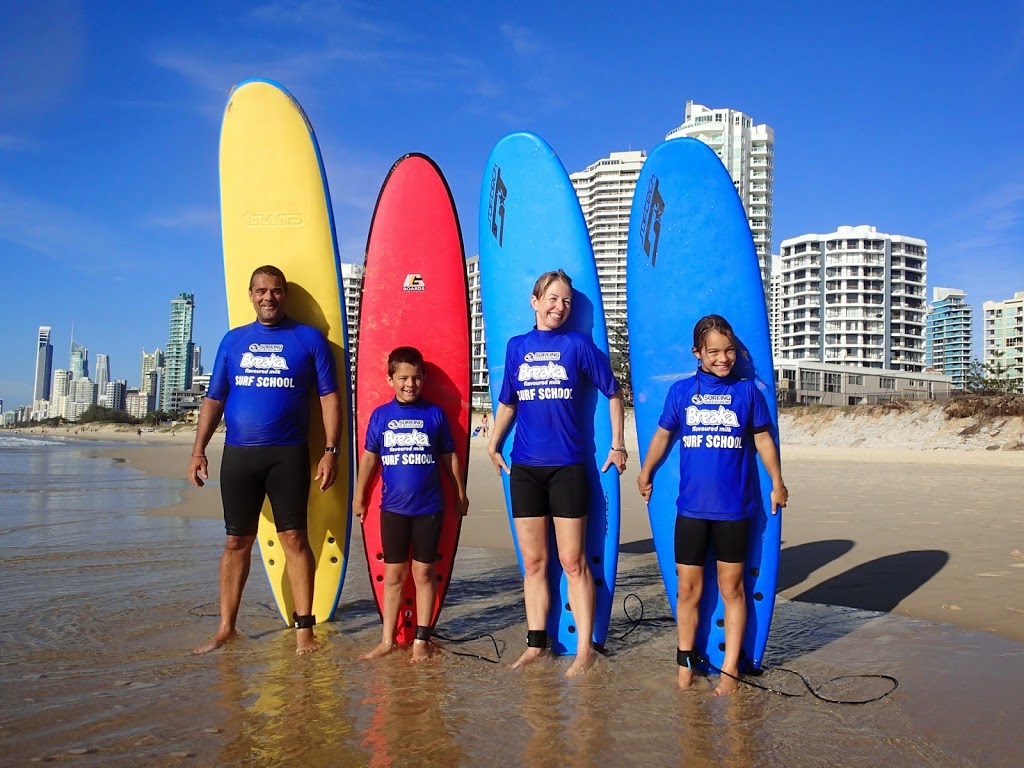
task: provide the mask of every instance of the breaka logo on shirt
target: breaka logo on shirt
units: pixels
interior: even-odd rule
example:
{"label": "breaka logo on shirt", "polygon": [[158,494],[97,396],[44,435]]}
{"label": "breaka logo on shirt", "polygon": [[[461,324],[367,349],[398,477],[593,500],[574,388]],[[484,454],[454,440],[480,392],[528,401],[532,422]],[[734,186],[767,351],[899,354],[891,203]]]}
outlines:
{"label": "breaka logo on shirt", "polygon": [[268,356],[257,355],[247,351],[242,357],[240,363],[240,367],[246,370],[272,371],[276,372],[290,370],[285,357],[272,353]]}
{"label": "breaka logo on shirt", "polygon": [[402,447],[425,448],[430,447],[429,435],[414,428],[411,432],[394,432],[390,430],[384,432],[383,437],[383,445],[388,448]]}
{"label": "breaka logo on shirt", "polygon": [[691,426],[721,426],[739,428],[739,422],[736,412],[721,406],[714,410],[702,409],[695,406],[688,406],[686,410],[686,425]]}
{"label": "breaka logo on shirt", "polygon": [[518,380],[523,383],[544,381],[551,382],[557,382],[569,380],[564,367],[549,361],[546,365],[532,366],[525,362],[518,368]]}

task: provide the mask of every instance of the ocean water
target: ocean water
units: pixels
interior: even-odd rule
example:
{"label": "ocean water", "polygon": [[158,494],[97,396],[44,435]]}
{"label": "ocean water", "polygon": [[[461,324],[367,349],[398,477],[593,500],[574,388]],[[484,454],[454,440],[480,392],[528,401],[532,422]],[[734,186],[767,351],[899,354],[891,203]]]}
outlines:
{"label": "ocean water", "polygon": [[[463,548],[438,632],[469,642],[440,642],[445,650],[427,664],[411,667],[402,651],[373,664],[357,658],[379,640],[379,626],[357,541],[336,621],[317,626],[325,647],[317,655],[295,658],[293,637],[276,616],[258,557],[246,591],[237,643],[201,658],[188,653],[216,629],[216,578],[223,533],[220,521],[191,520],[145,512],[177,501],[184,481],[153,477],[97,455],[102,445],[0,436],[0,692],[0,764],[56,763],[79,766],[610,766],[614,765],[765,766],[1017,766],[1020,760],[1024,647],[988,634],[866,611],[779,601],[761,685],[793,694],[807,694],[799,680],[778,667],[797,670],[815,685],[841,675],[892,675],[899,689],[872,704],[850,705],[747,689],[723,700],[710,696],[707,681],[692,693],[674,690],[674,630],[666,621],[635,622],[619,609],[610,635],[607,655],[581,680],[563,680],[567,659],[546,660],[516,673],[507,669],[526,639],[518,570],[512,552]],[[652,554],[623,554],[618,589],[632,616],[659,619],[670,615]],[[851,700],[882,696],[892,685],[883,678],[854,676],[820,690],[827,698]]]}

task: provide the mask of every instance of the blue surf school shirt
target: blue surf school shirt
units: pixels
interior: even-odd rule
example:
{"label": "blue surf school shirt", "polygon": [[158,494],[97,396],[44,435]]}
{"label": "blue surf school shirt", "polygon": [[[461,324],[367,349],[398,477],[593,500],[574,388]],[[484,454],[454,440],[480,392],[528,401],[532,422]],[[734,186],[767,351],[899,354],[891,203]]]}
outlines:
{"label": "blue surf school shirt", "polygon": [[513,463],[531,466],[564,466],[581,463],[590,451],[584,443],[583,424],[592,415],[584,413],[586,389],[593,385],[609,398],[615,395],[619,387],[606,357],[600,353],[590,338],[578,332],[565,330],[542,331],[535,329],[529,333],[511,338],[507,346],[504,377],[499,397],[500,403],[517,407],[516,428],[511,457]]}
{"label": "blue surf school shirt", "polygon": [[307,442],[309,427],[309,396],[314,388],[320,397],[338,390],[334,356],[327,341],[319,330],[287,318],[275,326],[265,326],[257,321],[227,332],[219,347],[206,397],[225,402],[226,445],[246,447],[292,445]]}
{"label": "blue surf school shirt", "polygon": [[455,447],[448,422],[441,408],[421,399],[409,404],[401,403],[395,399],[373,410],[368,424],[364,445],[366,450],[379,455],[382,466],[382,510],[409,516],[431,514],[442,511],[445,506],[438,463],[441,455],[453,452]]}
{"label": "blue surf school shirt", "polygon": [[695,376],[675,382],[668,393],[659,426],[680,436],[680,485],[676,512],[682,516],[719,521],[741,520],[763,510],[753,434],[769,429],[773,421],[764,397],[752,379],[741,379],[732,375],[720,378],[698,369]]}

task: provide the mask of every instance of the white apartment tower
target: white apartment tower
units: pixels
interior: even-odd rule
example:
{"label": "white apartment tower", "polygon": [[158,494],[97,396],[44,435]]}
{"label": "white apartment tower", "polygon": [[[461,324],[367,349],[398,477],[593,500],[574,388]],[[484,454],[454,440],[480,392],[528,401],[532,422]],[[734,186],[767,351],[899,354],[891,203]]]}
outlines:
{"label": "white apartment tower", "polygon": [[942,373],[952,376],[954,389],[965,390],[971,366],[972,343],[973,309],[966,301],[966,294],[963,290],[935,287],[932,302],[928,309],[926,333],[926,365]]}
{"label": "white apartment tower", "polygon": [[1024,378],[1024,291],[1017,291],[1012,299],[1001,301],[988,301],[983,303],[984,321],[983,362],[987,365],[996,364],[1005,370],[1000,378],[1018,379],[1017,392],[1023,392],[1021,383]]}
{"label": "white apartment tower", "polygon": [[683,124],[668,133],[666,139],[693,137],[705,143],[714,150],[725,166],[732,179],[746,210],[767,294],[771,263],[773,212],[773,182],[774,130],[766,124],[755,125],[753,119],[744,113],[731,109],[711,109],[687,100]]}
{"label": "white apartment tower", "polygon": [[354,388],[355,379],[355,365],[358,342],[358,330],[361,301],[364,266],[360,264],[341,263],[343,299],[346,312],[347,335],[350,365],[350,382]]}
{"label": "white apartment tower", "polygon": [[609,344],[613,351],[626,353],[626,254],[630,213],[634,189],[647,155],[643,151],[612,152],[609,157],[597,161],[582,171],[571,174],[570,178],[577,193],[592,242],[603,304],[609,333]]}
{"label": "white apartment tower", "polygon": [[808,360],[919,373],[925,368],[926,282],[926,243],[923,239],[879,233],[874,226],[842,226],[830,234],[807,234],[781,242],[781,294],[779,298],[779,359],[784,360]]}
{"label": "white apartment tower", "polygon": [[475,255],[466,259],[467,284],[469,297],[471,359],[470,363],[471,379],[471,406],[475,409],[490,410],[489,376],[488,372],[486,340],[482,309],[482,297],[480,283],[479,255]]}

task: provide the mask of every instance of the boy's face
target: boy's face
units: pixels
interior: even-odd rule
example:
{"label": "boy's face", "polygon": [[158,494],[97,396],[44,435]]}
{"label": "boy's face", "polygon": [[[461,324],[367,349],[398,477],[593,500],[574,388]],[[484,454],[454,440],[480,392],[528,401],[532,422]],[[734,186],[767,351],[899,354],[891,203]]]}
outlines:
{"label": "boy's face", "polygon": [[719,377],[728,376],[736,362],[736,351],[735,346],[729,338],[715,330],[711,330],[705,336],[703,346],[700,350],[693,348],[693,352],[700,362],[704,371]]}
{"label": "boy's face", "polygon": [[411,403],[416,401],[419,397],[422,389],[424,376],[422,369],[418,366],[407,363],[398,363],[393,374],[388,376],[388,381],[394,390],[397,400],[401,403]]}

